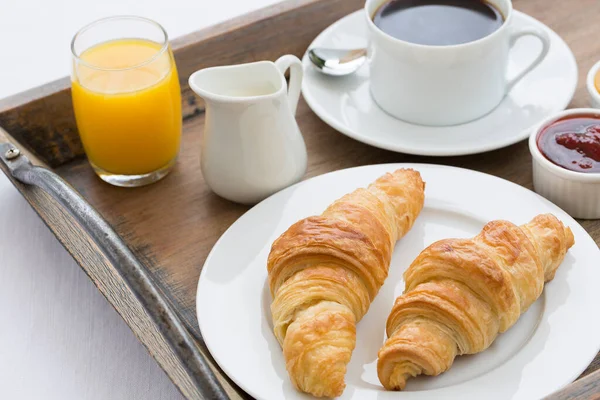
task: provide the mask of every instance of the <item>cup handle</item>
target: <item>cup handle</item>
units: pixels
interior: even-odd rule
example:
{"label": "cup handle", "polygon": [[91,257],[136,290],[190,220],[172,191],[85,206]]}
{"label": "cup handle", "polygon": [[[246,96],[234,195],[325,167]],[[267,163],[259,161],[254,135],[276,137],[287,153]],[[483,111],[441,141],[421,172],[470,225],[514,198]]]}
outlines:
{"label": "cup handle", "polygon": [[288,100],[291,112],[295,116],[300,95],[303,76],[303,68],[302,63],[296,56],[290,55],[284,55],[274,62],[283,75],[290,68],[290,79],[288,89]]}
{"label": "cup handle", "polygon": [[548,34],[546,31],[532,27],[525,28],[511,34],[510,37],[510,47],[512,48],[521,37],[528,36],[535,36],[542,42],[542,49],[534,61],[522,71],[513,78],[508,80],[507,85],[507,93],[511,90],[515,84],[519,81],[528,73],[541,63],[548,53],[550,46],[550,39]]}

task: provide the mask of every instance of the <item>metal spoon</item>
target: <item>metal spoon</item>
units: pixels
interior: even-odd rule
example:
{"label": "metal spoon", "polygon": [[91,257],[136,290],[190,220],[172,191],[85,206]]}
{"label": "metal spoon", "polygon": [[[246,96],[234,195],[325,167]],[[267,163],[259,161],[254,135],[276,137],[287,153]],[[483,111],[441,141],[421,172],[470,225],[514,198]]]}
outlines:
{"label": "metal spoon", "polygon": [[320,48],[314,48],[309,50],[309,57],[315,67],[321,72],[327,75],[338,76],[342,76],[351,74],[358,70],[363,65],[367,58],[367,49],[342,49]]}

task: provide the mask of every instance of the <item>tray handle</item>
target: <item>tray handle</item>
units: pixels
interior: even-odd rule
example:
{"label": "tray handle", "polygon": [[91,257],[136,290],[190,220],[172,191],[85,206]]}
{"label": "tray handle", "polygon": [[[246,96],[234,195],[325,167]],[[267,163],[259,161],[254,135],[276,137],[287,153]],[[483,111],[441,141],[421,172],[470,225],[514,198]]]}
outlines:
{"label": "tray handle", "polygon": [[186,369],[204,399],[227,400],[228,396],[210,368],[207,360],[198,350],[193,339],[171,306],[162,295],[145,268],[137,259],[112,228],[75,189],[56,174],[48,169],[32,165],[25,155],[21,154],[17,147],[9,143],[0,143],[0,159],[15,179],[26,184],[36,186],[48,194],[70,213],[83,228],[98,247],[114,265],[119,265],[119,274],[148,314],[171,347],[173,352]]}

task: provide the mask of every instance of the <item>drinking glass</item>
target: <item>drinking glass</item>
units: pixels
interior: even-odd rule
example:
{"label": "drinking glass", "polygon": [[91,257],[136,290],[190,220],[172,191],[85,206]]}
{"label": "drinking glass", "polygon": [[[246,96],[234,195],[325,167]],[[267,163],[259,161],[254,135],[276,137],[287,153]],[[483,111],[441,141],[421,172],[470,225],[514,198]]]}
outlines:
{"label": "drinking glass", "polygon": [[99,177],[110,184],[129,187],[147,185],[166,176],[175,163],[180,147],[182,123],[180,86],[176,67],[166,31],[157,23],[151,20],[134,16],[119,16],[102,19],[85,26],[74,37],[71,45],[73,61],[72,66],[72,98],[79,134],[90,164]]}

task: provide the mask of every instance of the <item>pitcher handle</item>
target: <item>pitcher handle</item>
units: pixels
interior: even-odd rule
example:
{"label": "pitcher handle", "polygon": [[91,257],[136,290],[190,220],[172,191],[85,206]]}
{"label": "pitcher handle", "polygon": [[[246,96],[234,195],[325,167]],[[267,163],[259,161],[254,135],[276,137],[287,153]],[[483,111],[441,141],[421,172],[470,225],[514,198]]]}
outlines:
{"label": "pitcher handle", "polygon": [[303,77],[303,68],[302,63],[295,55],[284,55],[274,62],[283,75],[290,68],[290,78],[288,88],[288,101],[292,115],[295,116],[300,95]]}

